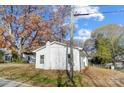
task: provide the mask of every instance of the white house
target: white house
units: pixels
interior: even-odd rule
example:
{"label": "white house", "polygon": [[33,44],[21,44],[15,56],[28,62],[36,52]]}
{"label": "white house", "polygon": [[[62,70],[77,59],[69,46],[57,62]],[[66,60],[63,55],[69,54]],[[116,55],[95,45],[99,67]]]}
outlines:
{"label": "white house", "polygon": [[[68,68],[69,64],[67,63],[69,61],[70,57],[70,48],[67,48],[66,44],[55,41],[54,42],[50,42],[48,41],[45,46],[42,47],[33,51],[34,52],[36,53],[36,68],[45,69],[63,70],[69,69]],[[88,66],[88,60],[85,53],[82,49],[82,48],[75,47],[74,49],[73,47],[74,65],[74,71],[79,71],[84,68],[86,67],[84,66]],[[67,54],[68,52],[68,56],[66,56]],[[68,58],[68,61],[67,60]]]}

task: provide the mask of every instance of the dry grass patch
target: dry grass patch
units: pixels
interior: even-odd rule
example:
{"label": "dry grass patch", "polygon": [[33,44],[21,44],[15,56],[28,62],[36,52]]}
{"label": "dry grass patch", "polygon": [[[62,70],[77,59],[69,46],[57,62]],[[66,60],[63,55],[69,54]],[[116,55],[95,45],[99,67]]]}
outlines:
{"label": "dry grass patch", "polygon": [[66,71],[46,70],[36,69],[35,69],[34,65],[28,64],[0,64],[0,77],[12,80],[18,81],[24,83],[30,84],[34,86],[43,86],[43,87],[47,86],[51,87],[58,86],[64,86],[62,87],[69,86],[85,86],[83,87],[92,86],[104,87],[113,86],[124,86],[124,73],[120,72],[121,71],[116,71],[112,70],[99,68],[93,67],[89,67],[84,70],[82,70],[82,73],[76,72],[74,72],[74,79],[75,85],[72,85],[72,84],[69,80],[67,76]]}
{"label": "dry grass patch", "polygon": [[1,65],[0,66],[0,77],[12,80],[20,81],[21,82],[31,84],[31,85],[40,86],[44,85],[44,83],[53,83],[51,84],[55,85],[55,82],[50,79],[51,77],[52,76],[52,78],[56,78],[55,77],[51,75],[53,74],[49,74],[48,71],[39,70],[34,68],[34,65],[28,64],[3,64]]}
{"label": "dry grass patch", "polygon": [[[12,80],[14,80],[25,83],[30,84],[34,86],[74,86],[70,84],[70,82],[67,77],[66,72],[67,71],[61,71],[51,70],[47,70],[35,69],[34,65],[28,64],[0,64],[0,77]],[[78,74],[80,73],[75,72],[75,76],[74,79],[77,87],[78,86],[85,86],[81,84],[82,80],[82,75]]]}

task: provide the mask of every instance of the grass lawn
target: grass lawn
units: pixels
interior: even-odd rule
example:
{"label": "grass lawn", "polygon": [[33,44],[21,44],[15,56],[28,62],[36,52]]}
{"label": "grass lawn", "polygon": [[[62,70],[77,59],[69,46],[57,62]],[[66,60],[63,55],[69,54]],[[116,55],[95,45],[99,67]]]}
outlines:
{"label": "grass lawn", "polygon": [[[8,63],[10,64],[0,64],[0,78],[3,78],[11,80],[18,81],[20,82],[29,84],[35,86],[49,87],[62,86],[73,86],[68,79],[65,71],[46,70],[36,69],[35,69],[34,65],[28,64],[12,64]],[[88,67],[80,73],[78,72],[74,72],[75,75],[74,76],[75,86],[91,86],[104,87],[108,87],[123,86],[124,88],[124,73],[119,71],[106,69],[94,67]]]}
{"label": "grass lawn", "polygon": [[[3,78],[11,80],[13,80],[25,83],[30,84],[34,86],[49,86],[47,87],[52,86],[72,86],[70,82],[67,78],[66,72],[65,71],[61,71],[47,70],[35,69],[34,65],[28,64],[0,64],[0,77]],[[74,81],[75,79],[75,85],[78,86],[89,86],[83,82],[82,81],[83,75],[79,74],[80,73],[75,72],[75,76]]]}

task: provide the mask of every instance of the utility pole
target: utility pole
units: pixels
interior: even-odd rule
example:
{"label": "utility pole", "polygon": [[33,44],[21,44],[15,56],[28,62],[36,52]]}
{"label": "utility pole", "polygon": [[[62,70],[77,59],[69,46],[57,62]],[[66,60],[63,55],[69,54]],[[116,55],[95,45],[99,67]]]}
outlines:
{"label": "utility pole", "polygon": [[75,7],[71,6],[71,13],[70,26],[70,30],[71,28],[70,33],[70,63],[69,61],[70,67],[70,78],[72,82],[73,80],[73,76],[74,76],[73,72],[74,68],[72,67],[74,67],[74,63],[73,52],[73,44],[74,30],[74,17],[77,16],[84,16],[89,15],[89,13],[83,14],[77,13],[79,14],[74,14],[74,8]]}
{"label": "utility pole", "polygon": [[73,64],[74,66],[73,57],[73,43],[74,29],[74,16],[73,12],[74,14],[73,6],[71,6],[71,16],[70,29],[71,29],[70,34],[70,63],[69,61],[70,67],[70,78],[73,82]]}

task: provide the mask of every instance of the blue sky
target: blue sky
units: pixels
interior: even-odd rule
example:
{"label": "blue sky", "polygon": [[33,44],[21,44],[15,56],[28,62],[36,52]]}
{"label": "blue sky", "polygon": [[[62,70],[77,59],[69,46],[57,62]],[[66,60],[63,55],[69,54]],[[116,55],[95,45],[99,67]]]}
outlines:
{"label": "blue sky", "polygon": [[[102,14],[102,12],[107,12],[111,11],[124,10],[124,6],[114,5],[108,5],[110,6],[104,5],[105,6],[99,5],[101,6],[87,6],[85,9],[88,7],[87,11],[91,12],[90,13],[94,12],[98,12],[98,14],[89,16],[90,17],[81,17],[75,18],[75,23],[77,26],[77,28],[75,30],[75,39],[80,39],[87,40],[85,39],[90,38],[90,35],[91,31],[92,31],[101,26],[109,24],[117,24],[124,25],[124,12],[122,13],[116,13],[106,14]],[[87,12],[83,9],[81,10],[80,8],[79,12]]]}

